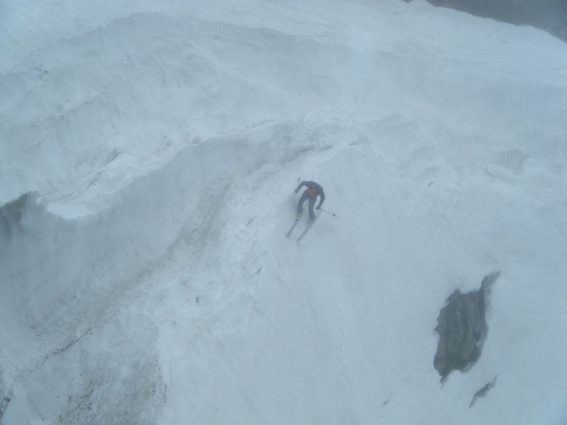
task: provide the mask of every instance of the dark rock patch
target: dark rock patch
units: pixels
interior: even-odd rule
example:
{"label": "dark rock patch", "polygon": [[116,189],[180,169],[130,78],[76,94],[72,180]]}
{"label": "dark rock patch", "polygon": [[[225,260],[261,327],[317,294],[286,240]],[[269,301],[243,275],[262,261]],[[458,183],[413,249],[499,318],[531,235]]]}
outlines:
{"label": "dark rock patch", "polygon": [[489,390],[493,388],[496,383],[497,375],[493,380],[485,385],[479,390],[475,393],[473,397],[469,406],[469,408],[473,407],[478,397],[485,397]]}
{"label": "dark rock patch", "polygon": [[495,272],[484,278],[478,291],[471,291],[463,295],[458,289],[448,297],[446,304],[441,310],[437,320],[438,324],[435,329],[440,337],[436,354],[434,360],[434,366],[444,380],[452,370],[466,371],[479,359],[488,329],[485,317],[487,296],[491,287],[499,276],[501,272]]}
{"label": "dark rock patch", "polygon": [[6,409],[10,401],[10,398],[5,396],[0,404],[0,423]]}
{"label": "dark rock patch", "polygon": [[426,0],[433,5],[450,8],[471,14],[477,16],[491,19],[516,25],[529,25],[544,31],[567,42],[567,2],[564,0],[540,0],[536,1],[532,0]]}

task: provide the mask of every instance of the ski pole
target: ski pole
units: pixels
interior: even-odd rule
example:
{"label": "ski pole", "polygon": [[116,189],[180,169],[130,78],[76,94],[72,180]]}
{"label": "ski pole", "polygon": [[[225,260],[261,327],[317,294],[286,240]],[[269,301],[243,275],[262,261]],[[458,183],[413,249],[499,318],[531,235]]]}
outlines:
{"label": "ski pole", "polygon": [[332,215],[333,216],[337,215],[336,214],[328,211],[321,208],[319,208],[320,210]]}

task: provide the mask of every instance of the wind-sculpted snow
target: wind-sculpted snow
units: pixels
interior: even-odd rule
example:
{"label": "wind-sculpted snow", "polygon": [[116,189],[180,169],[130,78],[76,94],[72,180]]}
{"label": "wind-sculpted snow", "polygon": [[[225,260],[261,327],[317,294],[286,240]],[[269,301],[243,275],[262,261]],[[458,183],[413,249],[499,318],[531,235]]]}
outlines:
{"label": "wind-sculpted snow", "polygon": [[[565,365],[566,234],[565,175],[567,120],[565,47],[543,33],[474,19],[454,12],[441,14],[423,1],[276,2],[261,0],[126,2],[121,3],[49,1],[23,3],[4,1],[0,18],[0,50],[7,53],[1,68],[0,219],[0,395],[3,425],[27,423],[80,424],[350,423],[497,424],[562,423],[567,395]],[[491,333],[473,370],[453,375],[442,388],[432,362],[438,340],[433,330],[440,303],[456,289],[469,292],[488,270],[504,270],[485,314]],[[318,181],[328,197],[316,223],[301,243],[284,236],[295,216],[297,179]],[[486,398],[469,410],[472,396],[482,393]],[[477,391],[498,376],[494,390]]]}
{"label": "wind-sculpted snow", "polygon": [[[186,260],[192,266],[207,244],[216,239],[222,226],[217,223],[216,211],[225,206],[229,190],[240,178],[271,162],[287,163],[299,154],[313,149],[314,144],[291,141],[289,128],[282,127],[247,135],[246,139],[230,138],[212,140],[186,148],[164,167],[139,178],[104,202],[110,206],[95,215],[72,219],[65,219],[47,210],[47,202],[36,193],[27,194],[1,208],[0,269],[5,278],[1,288],[2,311],[2,328],[15,330],[4,337],[2,375],[13,381],[17,375],[33,374],[37,380],[51,379],[41,369],[49,369],[54,357],[74,356],[68,350],[85,337],[101,331],[123,306],[129,304],[128,295],[141,279],[182,244],[189,254]],[[79,386],[79,391],[90,392],[88,404],[100,403],[108,406],[106,380],[116,373],[105,369],[104,374],[97,373]],[[131,376],[135,388],[145,384],[137,382],[141,379],[151,387],[159,405],[163,404],[163,390],[154,380],[159,378],[155,373],[157,352],[150,350],[154,354],[140,360],[147,376]],[[70,404],[74,412],[81,412],[79,423],[90,423],[88,410],[79,400]],[[121,402],[139,407],[148,401],[143,397]],[[54,406],[39,407],[39,412],[50,411]],[[136,340],[136,346],[146,340]]]}
{"label": "wind-sculpted snow", "polygon": [[[27,192],[36,190],[68,208],[57,210],[65,216],[90,213],[101,208],[96,204],[98,193],[111,193],[129,183],[139,174],[139,163],[151,170],[163,166],[184,146],[214,137],[242,133],[267,124],[307,120],[315,123],[331,119],[369,122],[396,116],[403,118],[418,116],[427,121],[432,141],[438,132],[452,132],[449,149],[459,150],[468,143],[494,144],[495,139],[509,150],[522,149],[534,155],[559,145],[566,126],[563,111],[566,94],[564,71],[567,67],[562,52],[553,45],[542,51],[535,40],[530,62],[519,75],[514,63],[515,49],[524,48],[518,43],[501,52],[489,43],[470,42],[465,31],[454,34],[467,48],[466,55],[443,49],[438,40],[424,39],[420,34],[404,30],[405,20],[391,22],[385,19],[381,27],[374,20],[353,14],[354,24],[330,17],[325,26],[301,27],[290,16],[261,21],[255,14],[241,18],[252,21],[249,27],[230,14],[215,21],[204,6],[195,8],[203,17],[181,14],[175,18],[164,12],[148,11],[139,4],[140,13],[126,15],[120,7],[105,16],[101,5],[93,6],[83,5],[90,14],[92,6],[101,18],[86,19],[87,23],[71,37],[57,37],[50,43],[41,42],[41,49],[0,74],[1,110],[3,142],[0,146],[3,185],[0,189],[0,202],[8,202]],[[418,26],[427,25],[419,14],[410,17]],[[520,120],[516,111],[519,104],[529,120]],[[21,50],[21,39],[5,41]],[[16,3],[11,5],[30,20],[35,14],[25,15]],[[477,137],[481,126],[488,137]],[[544,78],[541,69],[549,69]]]}
{"label": "wind-sculpted snow", "polygon": [[[179,153],[167,166],[141,177],[125,188],[107,199],[108,207],[97,214],[75,219],[65,219],[47,210],[47,202],[36,193],[27,194],[0,208],[0,269],[4,278],[1,286],[3,307],[1,311],[3,327],[20,330],[4,337],[3,350],[14,350],[3,354],[9,359],[17,359],[21,367],[23,360],[38,361],[72,341],[75,336],[82,335],[113,311],[112,301],[164,256],[180,237],[191,243],[198,243],[203,237],[202,223],[211,215],[214,204],[221,203],[237,173],[262,163],[263,157],[272,155],[269,141],[258,145],[235,139],[220,139],[187,148]],[[20,341],[27,335],[26,341],[39,347],[20,346]]]}

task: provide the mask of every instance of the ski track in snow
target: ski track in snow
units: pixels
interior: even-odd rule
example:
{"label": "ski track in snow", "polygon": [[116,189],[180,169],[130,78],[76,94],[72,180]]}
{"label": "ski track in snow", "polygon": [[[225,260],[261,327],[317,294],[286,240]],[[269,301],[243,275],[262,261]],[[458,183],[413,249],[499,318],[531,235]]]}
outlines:
{"label": "ski track in snow", "polygon": [[[222,3],[169,1],[157,3],[133,0],[115,6],[99,0],[71,8],[68,1],[5,2],[0,8],[0,50],[7,53],[0,66],[0,124],[5,141],[0,146],[0,275],[0,321],[2,328],[0,399],[9,400],[1,424],[174,424],[407,423],[440,424],[562,423],[566,418],[565,306],[567,112],[566,45],[539,31],[482,20],[415,1],[305,3],[227,0]],[[436,316],[453,289],[475,290],[485,274],[497,269],[504,271],[490,297],[488,312],[489,336],[478,364],[466,374],[453,373],[442,387],[433,365]],[[301,242],[295,240],[306,226],[306,213],[290,239],[284,236],[295,217],[297,179],[319,181],[328,195],[319,219]],[[497,374],[499,384],[469,410],[471,396]]]}

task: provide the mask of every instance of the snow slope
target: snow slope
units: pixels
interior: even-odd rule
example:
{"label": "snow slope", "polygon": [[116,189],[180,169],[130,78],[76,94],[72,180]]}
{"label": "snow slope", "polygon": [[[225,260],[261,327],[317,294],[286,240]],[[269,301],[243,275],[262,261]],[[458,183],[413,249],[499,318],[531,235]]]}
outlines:
{"label": "snow slope", "polygon": [[[567,175],[567,46],[541,31],[510,26],[432,7],[421,1],[296,1],[148,2],[139,0],[115,4],[101,0],[82,4],[68,1],[5,2],[0,9],[1,90],[0,199],[0,327],[2,331],[0,393],[6,406],[1,424],[203,424],[224,423],[557,424],[567,421],[566,301]],[[489,301],[488,338],[479,362],[467,373],[452,373],[443,386],[432,364],[438,337],[433,331],[439,310],[453,289],[477,290],[484,275],[502,269]],[[293,221],[298,178],[316,180],[326,188],[326,210],[301,244],[283,236]],[[497,385],[470,410],[472,395],[498,374]]]}

